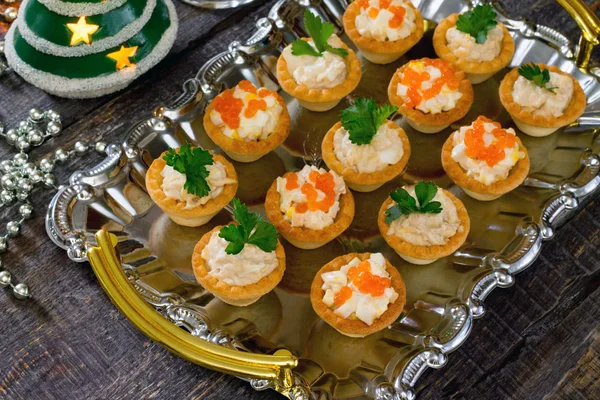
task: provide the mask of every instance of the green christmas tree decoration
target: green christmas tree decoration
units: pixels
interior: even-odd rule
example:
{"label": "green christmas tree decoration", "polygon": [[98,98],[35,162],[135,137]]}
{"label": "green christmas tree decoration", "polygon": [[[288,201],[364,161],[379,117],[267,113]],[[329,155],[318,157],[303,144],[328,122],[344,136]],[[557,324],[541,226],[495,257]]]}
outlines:
{"label": "green christmas tree decoration", "polygon": [[124,88],[166,56],[175,41],[178,25],[176,12],[172,0],[25,0],[21,6],[18,18],[6,35],[5,52],[9,65],[28,82],[54,95],[71,98],[88,98],[101,96]]}

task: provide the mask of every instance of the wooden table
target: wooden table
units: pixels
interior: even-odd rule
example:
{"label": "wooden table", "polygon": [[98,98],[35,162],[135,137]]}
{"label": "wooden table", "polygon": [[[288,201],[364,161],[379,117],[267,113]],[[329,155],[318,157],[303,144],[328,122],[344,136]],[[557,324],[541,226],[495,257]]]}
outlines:
{"label": "wooden table", "polygon": [[[17,280],[28,282],[33,293],[33,299],[21,302],[8,293],[0,293],[0,398],[17,399],[233,399],[269,399],[282,397],[273,392],[255,392],[241,380],[204,369],[176,357],[137,331],[108,300],[88,265],[72,263],[63,251],[51,244],[44,230],[45,208],[52,195],[47,191],[37,191],[34,200],[36,214],[24,227],[22,236],[14,240],[1,259]],[[545,245],[543,256],[529,269],[518,276],[513,288],[495,291],[486,301],[487,315],[476,323],[467,343],[449,357],[448,365],[441,371],[430,370],[421,378],[417,389],[420,398],[521,399],[591,399],[600,397],[600,210],[596,200],[560,231],[553,241]],[[63,114],[65,130],[62,136],[33,151],[30,156],[36,160],[52,151],[53,146],[73,144],[78,139],[117,141],[132,122],[149,116],[153,108],[179,96],[182,82],[194,74],[205,60],[224,49],[228,43],[251,32],[255,20],[265,15],[271,3],[224,11],[204,11],[177,2],[180,24],[178,39],[168,58],[122,93],[93,100],[77,101],[54,98],[27,84],[14,74],[0,79],[0,118],[9,128],[25,117],[30,107],[51,108]],[[532,20],[557,28],[576,41],[579,31],[568,15],[552,0],[503,0],[511,15],[527,13]],[[98,163],[100,155],[67,162],[57,173],[60,182],[65,182],[72,171]],[[16,217],[15,206],[0,209],[0,222]],[[3,142],[0,146],[0,160],[11,150]]]}

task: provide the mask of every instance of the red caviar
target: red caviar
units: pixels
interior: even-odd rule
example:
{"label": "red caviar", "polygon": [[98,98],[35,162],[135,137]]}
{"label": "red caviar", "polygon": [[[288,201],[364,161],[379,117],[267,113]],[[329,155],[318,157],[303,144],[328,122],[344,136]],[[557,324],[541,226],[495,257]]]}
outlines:
{"label": "red caviar", "polygon": [[248,104],[244,112],[244,116],[247,118],[250,118],[254,117],[259,110],[264,111],[267,109],[267,105],[265,101],[261,99],[251,99],[248,103]]}
{"label": "red caviar", "polygon": [[298,175],[295,173],[290,173],[286,178],[286,189],[289,190],[293,190],[299,187],[298,180]]}
{"label": "red caviar", "polygon": [[399,28],[402,24],[404,20],[406,14],[406,10],[404,7],[396,6],[390,6],[388,10],[389,11],[394,15],[388,22],[388,26],[391,28]]}
{"label": "red caviar", "polygon": [[[386,288],[389,288],[391,284],[391,280],[371,273],[371,266],[369,261],[365,260],[360,262],[358,266],[349,268],[347,274],[349,281],[362,293],[377,297],[383,295]],[[339,307],[344,304],[347,300],[351,298],[352,291],[348,286],[344,286],[336,295],[334,300],[336,305]],[[350,289],[350,294],[348,294],[348,289]]]}
{"label": "red caviar", "polygon": [[351,288],[347,286],[343,286],[340,290],[334,297],[334,303],[339,307],[341,306],[348,300],[352,297],[353,292]]}
{"label": "red caviar", "polygon": [[412,63],[408,65],[404,72],[400,83],[408,88],[407,93],[404,100],[404,104],[408,107],[416,107],[424,100],[428,100],[439,94],[445,85],[451,90],[457,90],[461,82],[455,76],[454,70],[444,61],[440,59],[423,59],[422,62],[425,67],[430,66],[434,67],[440,70],[441,76],[434,80],[430,88],[421,91],[422,84],[431,79],[430,74],[425,71],[421,72],[417,71],[411,67]]}
{"label": "red caviar", "polygon": [[232,129],[237,129],[240,125],[240,113],[244,105],[243,100],[233,97],[233,90],[227,90],[213,100],[214,109],[220,114],[224,123]]}
{"label": "red caviar", "polygon": [[[307,202],[303,203],[297,203],[295,206],[295,212],[304,213],[307,211],[319,211],[328,212],[335,202],[335,182],[332,174],[328,172],[322,173],[316,171],[312,171],[309,175],[309,179],[312,183],[308,182],[302,185],[301,192],[307,197]],[[292,190],[298,187],[298,178],[297,174],[293,174],[295,177],[292,185],[288,176],[285,189]],[[325,197],[317,201],[318,195],[317,189],[325,194]]]}
{"label": "red caviar", "polygon": [[[492,167],[505,158],[505,149],[514,147],[516,140],[515,135],[508,133],[506,130],[502,129],[500,124],[492,121],[484,116],[480,116],[473,124],[473,127],[468,129],[465,133],[464,141],[466,146],[466,153],[468,157],[485,161],[488,166]],[[490,132],[494,137],[494,141],[488,146],[485,145],[484,136],[486,132],[485,125],[486,122],[491,123],[496,127]]]}
{"label": "red caviar", "polygon": [[246,80],[243,80],[238,83],[238,87],[244,91],[251,93],[257,93],[257,89],[250,81]]}

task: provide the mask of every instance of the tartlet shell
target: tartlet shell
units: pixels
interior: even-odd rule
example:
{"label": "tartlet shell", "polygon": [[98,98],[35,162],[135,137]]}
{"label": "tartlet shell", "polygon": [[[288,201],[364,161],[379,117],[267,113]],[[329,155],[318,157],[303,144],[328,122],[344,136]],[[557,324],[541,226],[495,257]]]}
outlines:
{"label": "tartlet shell", "polygon": [[532,112],[524,110],[520,105],[513,100],[512,91],[515,83],[519,76],[518,68],[514,68],[505,76],[500,85],[499,89],[500,99],[502,104],[513,118],[533,126],[548,128],[557,128],[568,125],[577,120],[584,112],[586,105],[586,99],[585,94],[578,81],[570,74],[564,72],[555,66],[548,66],[542,63],[536,64],[541,68],[570,77],[574,84],[574,92],[571,101],[560,117],[545,117],[538,115],[533,115]]}
{"label": "tartlet shell", "polygon": [[462,168],[451,156],[453,147],[453,138],[456,133],[455,131],[447,139],[442,148],[442,152],[441,157],[442,165],[446,173],[455,184],[466,189],[480,194],[489,195],[502,195],[511,191],[518,187],[525,179],[529,173],[530,163],[530,159],[526,148],[518,137],[515,137],[521,151],[525,152],[525,157],[517,162],[511,169],[507,178],[493,183],[489,185],[485,185],[474,178],[468,176]]}
{"label": "tartlet shell", "polygon": [[459,14],[454,13],[441,21],[436,28],[433,35],[433,44],[436,54],[442,59],[454,65],[459,69],[467,73],[474,74],[492,74],[497,72],[509,64],[513,56],[515,49],[514,41],[504,24],[497,22],[502,29],[504,34],[500,54],[494,60],[478,62],[459,58],[447,47],[446,33],[449,29],[455,26],[458,19]]}
{"label": "tartlet shell", "polygon": [[386,120],[389,127],[398,131],[398,136],[401,138],[403,146],[403,156],[397,163],[388,166],[382,170],[371,173],[359,173],[350,168],[343,165],[335,156],[333,140],[337,130],[342,127],[342,123],[338,122],[328,131],[323,140],[322,145],[322,157],[328,168],[339,174],[347,183],[365,185],[375,185],[385,183],[400,175],[404,170],[407,164],[411,154],[411,150],[409,140],[404,130],[392,121]]}
{"label": "tartlet shell", "polygon": [[360,12],[360,5],[357,1],[353,1],[344,12],[343,19],[344,31],[353,43],[358,47],[374,53],[381,54],[402,53],[407,51],[419,42],[423,36],[424,32],[424,23],[420,11],[413,6],[412,3],[405,3],[415,11],[415,29],[410,35],[405,38],[394,41],[380,41],[363,36],[357,30],[355,21]]}
{"label": "tartlet shell", "polygon": [[[454,69],[456,78],[460,80],[459,91],[463,94],[454,107],[450,110],[437,113],[425,113],[415,108],[406,106],[401,96],[397,95],[397,89],[400,82],[400,74],[403,74],[410,63],[406,63],[395,72],[388,87],[388,96],[391,104],[398,107],[398,112],[417,124],[429,126],[446,126],[461,119],[467,114],[473,103],[474,95],[472,85],[468,78],[463,71]],[[420,60],[429,60],[429,58],[423,58]]]}
{"label": "tartlet shell", "polygon": [[[251,141],[239,140],[231,138],[222,133],[221,129],[214,124],[209,116],[214,109],[212,101],[207,107],[203,119],[204,128],[207,134],[215,144],[222,148],[223,150],[239,154],[248,155],[260,155],[265,154],[273,150],[283,143],[289,134],[291,121],[290,116],[284,101],[280,95],[275,92],[275,97],[282,107],[282,111],[274,131],[264,140],[255,140]],[[236,89],[232,88],[224,90],[220,95],[228,91],[233,91]]]}
{"label": "tartlet shell", "polygon": [[451,255],[463,245],[470,231],[470,218],[466,209],[463,203],[451,193],[445,189],[439,188],[453,203],[456,208],[458,216],[461,222],[462,231],[457,231],[455,235],[451,237],[445,245],[435,245],[427,246],[415,245],[402,239],[395,235],[389,235],[388,232],[390,225],[385,222],[385,213],[389,206],[394,203],[389,195],[380,208],[378,216],[378,226],[381,234],[385,241],[396,251],[410,257],[422,260],[430,260],[437,259]]}
{"label": "tartlet shell", "polygon": [[406,288],[403,280],[397,269],[386,259],[386,270],[391,278],[391,285],[398,294],[398,297],[394,303],[389,304],[387,310],[378,318],[374,320],[372,325],[368,325],[359,319],[353,320],[344,319],[334,314],[334,310],[327,306],[322,300],[325,293],[322,288],[323,282],[321,274],[328,272],[340,270],[343,266],[347,264],[356,257],[363,261],[369,258],[372,253],[351,253],[337,257],[323,266],[316,274],[311,286],[310,298],[314,310],[321,319],[341,333],[354,337],[363,337],[382,330],[389,326],[399,317],[403,310],[406,303]]}
{"label": "tartlet shell", "polygon": [[[341,99],[352,92],[358,85],[360,81],[362,73],[361,65],[354,51],[345,44],[341,46],[348,51],[348,56],[343,57],[347,67],[347,75],[345,80],[340,84],[332,88],[322,89],[312,89],[306,86],[297,84],[289,72],[287,67],[287,63],[283,55],[280,55],[277,62],[277,78],[281,87],[285,92],[298,99],[304,101],[316,103],[320,103],[336,101]],[[308,40],[306,37],[301,40]]]}
{"label": "tartlet shell", "polygon": [[[355,205],[353,196],[347,186],[346,192],[339,197],[340,208],[333,223],[321,230],[315,230],[302,227],[293,227],[289,221],[285,220],[280,210],[281,195],[277,190],[277,180],[275,180],[269,189],[266,196],[265,203],[265,208],[266,214],[269,220],[284,237],[289,237],[299,242],[310,243],[328,242],[334,239],[345,231],[350,225],[354,217],[355,211]],[[294,172],[288,172],[282,176],[285,178]]]}
{"label": "tartlet shell", "polygon": [[279,283],[283,277],[286,266],[286,262],[284,249],[280,242],[277,243],[276,254],[278,265],[274,270],[259,281],[253,284],[241,286],[230,285],[210,275],[206,267],[206,263],[201,254],[203,250],[209,242],[212,234],[219,231],[224,226],[218,226],[203,235],[194,248],[192,256],[192,265],[195,278],[204,288],[225,302],[239,303],[249,299],[257,299],[273,290]]}
{"label": "tartlet shell", "polygon": [[215,163],[219,162],[224,165],[227,177],[231,179],[236,179],[235,183],[225,185],[220,195],[204,204],[190,209],[185,209],[185,203],[167,197],[161,187],[163,182],[162,171],[166,165],[166,161],[162,158],[166,154],[166,150],[157,158],[152,163],[146,174],[146,188],[153,201],[162,209],[169,213],[184,218],[188,217],[191,218],[213,214],[224,208],[235,196],[238,187],[237,174],[232,164],[224,156],[215,154],[211,151]]}

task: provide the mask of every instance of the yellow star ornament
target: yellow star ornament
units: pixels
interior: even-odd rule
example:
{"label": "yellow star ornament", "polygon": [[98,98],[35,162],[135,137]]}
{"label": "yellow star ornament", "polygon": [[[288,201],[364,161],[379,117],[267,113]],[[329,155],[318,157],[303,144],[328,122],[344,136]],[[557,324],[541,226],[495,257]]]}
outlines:
{"label": "yellow star ornament", "polygon": [[107,54],[107,58],[108,57],[116,61],[116,69],[121,70],[126,67],[130,67],[133,65],[129,58],[134,56],[137,50],[138,46],[129,47],[128,49],[125,45],[122,45],[119,51]]}
{"label": "yellow star ornament", "polygon": [[79,18],[78,23],[72,23],[66,24],[67,28],[73,33],[71,39],[70,45],[73,46],[81,42],[88,44],[92,43],[91,42],[91,36],[99,29],[99,25],[88,24],[84,16]]}

